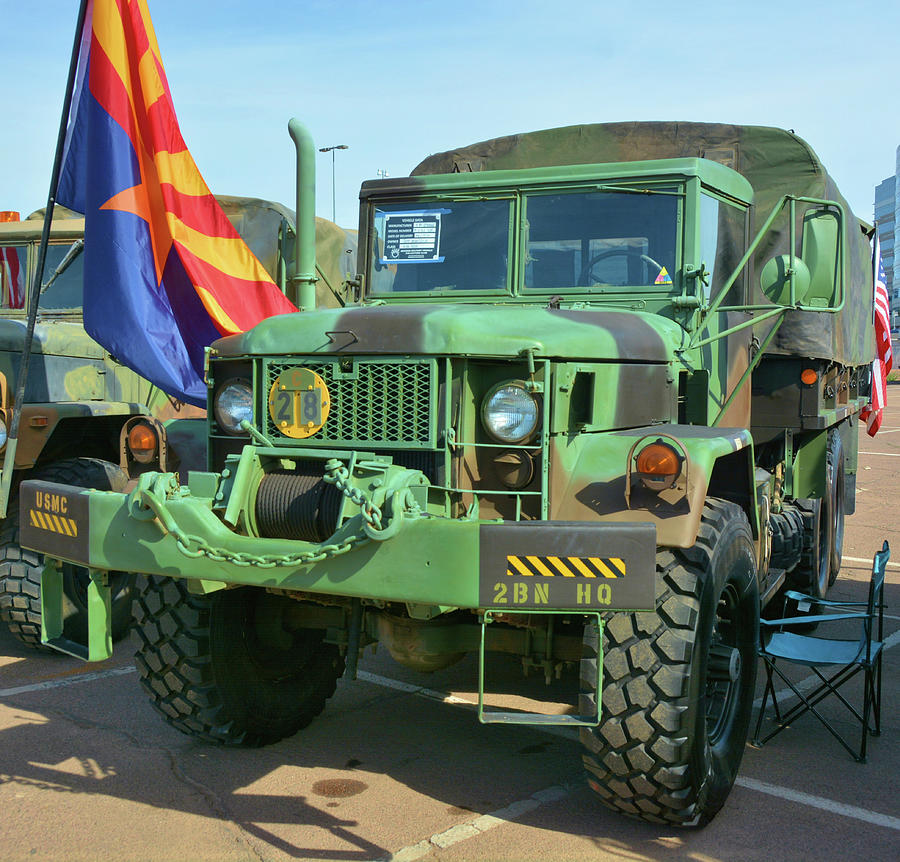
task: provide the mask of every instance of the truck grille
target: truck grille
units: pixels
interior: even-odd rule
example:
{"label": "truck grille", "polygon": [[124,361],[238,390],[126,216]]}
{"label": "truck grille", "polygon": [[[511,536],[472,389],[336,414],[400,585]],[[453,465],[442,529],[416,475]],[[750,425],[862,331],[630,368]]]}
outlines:
{"label": "truck grille", "polygon": [[288,368],[301,367],[314,371],[322,377],[331,396],[328,419],[320,432],[302,442],[304,446],[325,446],[338,444],[342,446],[384,448],[397,446],[434,448],[436,444],[436,363],[430,359],[364,360],[345,360],[343,367],[339,359],[322,361],[319,357],[309,360],[301,358],[289,362],[269,360],[265,367],[265,387],[260,408],[264,412],[266,432],[274,442],[296,443],[282,435],[268,413],[267,404],[268,393],[279,374]]}

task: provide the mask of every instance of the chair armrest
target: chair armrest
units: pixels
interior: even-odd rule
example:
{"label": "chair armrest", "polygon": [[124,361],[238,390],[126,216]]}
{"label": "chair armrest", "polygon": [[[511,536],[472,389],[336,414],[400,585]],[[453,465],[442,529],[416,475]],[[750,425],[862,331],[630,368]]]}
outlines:
{"label": "chair armrest", "polygon": [[797,601],[807,601],[819,605],[838,607],[866,607],[868,602],[862,601],[853,602],[847,601],[838,601],[822,598],[818,598],[799,592],[793,590],[789,590],[784,594],[788,598]]}
{"label": "chair armrest", "polygon": [[804,615],[772,620],[762,619],[759,620],[760,625],[766,627],[776,627],[794,624],[802,624],[828,622],[850,619],[860,619],[868,617],[868,613],[841,613],[837,614],[815,615]]}

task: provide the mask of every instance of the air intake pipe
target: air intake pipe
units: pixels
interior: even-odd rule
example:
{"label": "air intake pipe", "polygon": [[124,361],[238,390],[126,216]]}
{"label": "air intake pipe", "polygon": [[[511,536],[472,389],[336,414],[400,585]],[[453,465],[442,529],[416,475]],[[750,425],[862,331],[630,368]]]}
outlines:
{"label": "air intake pipe", "polygon": [[295,272],[291,279],[292,291],[290,298],[301,311],[314,309],[316,304],[316,253],[315,249],[316,229],[315,206],[315,165],[316,151],[311,134],[298,119],[292,118],[288,125],[289,134],[294,142],[297,154],[296,208]]}

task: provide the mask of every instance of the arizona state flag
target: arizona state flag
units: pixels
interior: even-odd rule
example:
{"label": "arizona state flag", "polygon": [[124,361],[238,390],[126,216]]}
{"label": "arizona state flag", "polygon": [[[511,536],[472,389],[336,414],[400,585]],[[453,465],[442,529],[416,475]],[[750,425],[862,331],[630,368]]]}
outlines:
{"label": "arizona state flag", "polygon": [[203,374],[204,348],[221,335],[244,331],[270,315],[296,311],[234,229],[205,184],[181,136],[146,0],[88,0],[81,36],[76,79],[69,115],[57,201],[85,215],[84,319],[87,332],[118,359],[174,397],[202,406],[207,402]]}

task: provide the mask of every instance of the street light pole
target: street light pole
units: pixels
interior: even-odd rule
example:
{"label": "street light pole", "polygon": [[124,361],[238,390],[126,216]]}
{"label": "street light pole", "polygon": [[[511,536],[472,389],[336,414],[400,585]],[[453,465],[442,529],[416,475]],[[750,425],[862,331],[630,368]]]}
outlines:
{"label": "street light pole", "polygon": [[319,148],[319,151],[325,153],[331,152],[332,156],[332,221],[336,222],[336,209],[335,186],[335,151],[349,149],[348,145],[335,145],[333,146]]}

